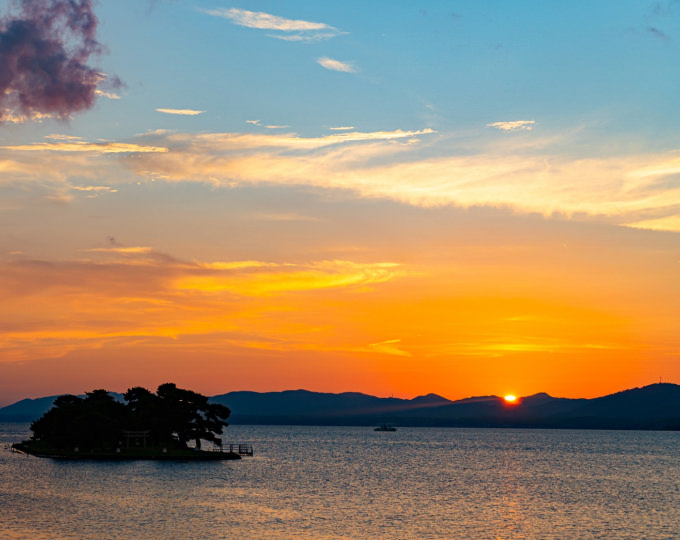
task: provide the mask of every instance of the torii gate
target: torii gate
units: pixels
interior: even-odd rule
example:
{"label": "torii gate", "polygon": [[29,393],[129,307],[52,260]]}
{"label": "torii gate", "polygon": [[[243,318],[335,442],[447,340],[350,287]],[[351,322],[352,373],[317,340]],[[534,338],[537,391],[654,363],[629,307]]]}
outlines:
{"label": "torii gate", "polygon": [[126,448],[130,448],[130,440],[132,439],[136,441],[142,440],[143,449],[147,447],[147,438],[152,430],[140,430],[136,431],[132,430],[123,430],[123,434],[125,435],[126,439]]}

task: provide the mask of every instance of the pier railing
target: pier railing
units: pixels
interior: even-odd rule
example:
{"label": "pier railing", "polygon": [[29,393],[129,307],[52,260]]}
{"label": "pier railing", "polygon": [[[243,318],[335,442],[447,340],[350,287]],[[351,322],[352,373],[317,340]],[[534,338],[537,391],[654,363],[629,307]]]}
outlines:
{"label": "pier railing", "polygon": [[[241,456],[254,456],[252,443],[237,443],[231,442],[223,443],[220,445],[210,442],[204,442],[202,449],[206,451],[219,452],[229,452],[237,454]],[[193,448],[195,446],[189,446]]]}
{"label": "pier railing", "polygon": [[253,456],[253,449],[252,444],[248,443],[222,443],[222,446],[215,446],[215,451],[230,452],[235,453],[242,456]]}

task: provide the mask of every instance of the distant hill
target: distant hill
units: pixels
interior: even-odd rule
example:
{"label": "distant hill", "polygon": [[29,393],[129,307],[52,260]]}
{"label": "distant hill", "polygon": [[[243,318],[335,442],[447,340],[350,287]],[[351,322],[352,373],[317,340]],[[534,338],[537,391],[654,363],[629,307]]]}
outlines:
{"label": "distant hill", "polygon": [[34,399],[24,399],[15,403],[0,409],[0,421],[19,421],[17,422],[33,421],[41,416],[52,407],[54,400],[59,396],[50,396]]}
{"label": "distant hill", "polygon": [[326,425],[333,424],[361,424],[372,423],[374,418],[382,420],[399,413],[415,409],[428,409],[453,402],[434,394],[418,397],[411,400],[395,398],[380,398],[360,393],[350,392],[336,394],[311,392],[306,390],[291,390],[289,391],[263,393],[238,391],[211,397],[211,401],[224,404],[232,410],[231,423],[318,424]]}
{"label": "distant hill", "polygon": [[636,388],[597,398],[586,400],[567,414],[562,415],[564,423],[577,427],[600,427],[604,425],[613,428],[636,429],[680,429],[680,385],[665,383],[659,383],[640,388]]}
{"label": "distant hill", "polygon": [[[350,425],[376,425],[386,423],[404,426],[479,427],[574,428],[620,429],[680,429],[680,385],[660,383],[592,399],[558,398],[542,393],[520,398],[518,403],[510,405],[498,396],[481,396],[452,401],[435,394],[430,394],[412,399],[382,398],[354,392],[337,393],[321,393],[304,390],[291,390],[280,392],[265,392],[237,391],[210,397],[211,401],[224,404],[232,410],[230,424]],[[39,417],[51,407],[56,395],[44,398],[23,400],[0,410],[0,421],[32,421]]]}
{"label": "distant hill", "polygon": [[[24,399],[0,409],[0,422],[30,422],[36,420],[51,408],[55,400],[60,395],[55,395],[33,399]],[[123,394],[119,393],[109,392],[117,401],[123,401]]]}

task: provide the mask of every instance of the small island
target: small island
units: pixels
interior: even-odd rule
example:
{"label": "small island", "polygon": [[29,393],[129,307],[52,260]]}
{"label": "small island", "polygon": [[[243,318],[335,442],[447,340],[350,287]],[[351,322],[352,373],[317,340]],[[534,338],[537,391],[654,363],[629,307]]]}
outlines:
{"label": "small island", "polygon": [[[193,391],[179,388],[174,383],[166,383],[159,386],[155,393],[141,387],[130,388],[124,395],[124,402],[118,401],[105,390],[101,389],[86,393],[85,397],[64,394],[55,400],[53,407],[31,425],[32,436],[29,440],[11,445],[14,450],[35,456],[61,459],[116,460],[221,460],[240,459],[242,454],[253,455],[250,445],[228,445],[225,449],[219,436],[227,425],[226,419],[230,416],[230,409],[223,405],[209,402],[207,397]],[[202,449],[202,440],[211,443],[209,450]]]}

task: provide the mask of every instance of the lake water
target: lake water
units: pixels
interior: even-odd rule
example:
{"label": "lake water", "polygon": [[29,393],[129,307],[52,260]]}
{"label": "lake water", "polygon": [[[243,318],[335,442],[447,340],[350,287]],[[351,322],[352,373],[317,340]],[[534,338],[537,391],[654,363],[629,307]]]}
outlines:
{"label": "lake water", "polygon": [[[230,426],[224,441],[252,442],[256,455],[239,461],[202,463],[134,462],[63,462],[0,452],[0,538],[124,538],[167,539],[296,538],[319,539],[577,539],[581,538],[658,539],[680,537],[680,432],[649,432],[401,428],[395,432],[374,432],[372,428],[342,427]],[[28,436],[27,424],[0,424],[0,443],[17,441]]]}

